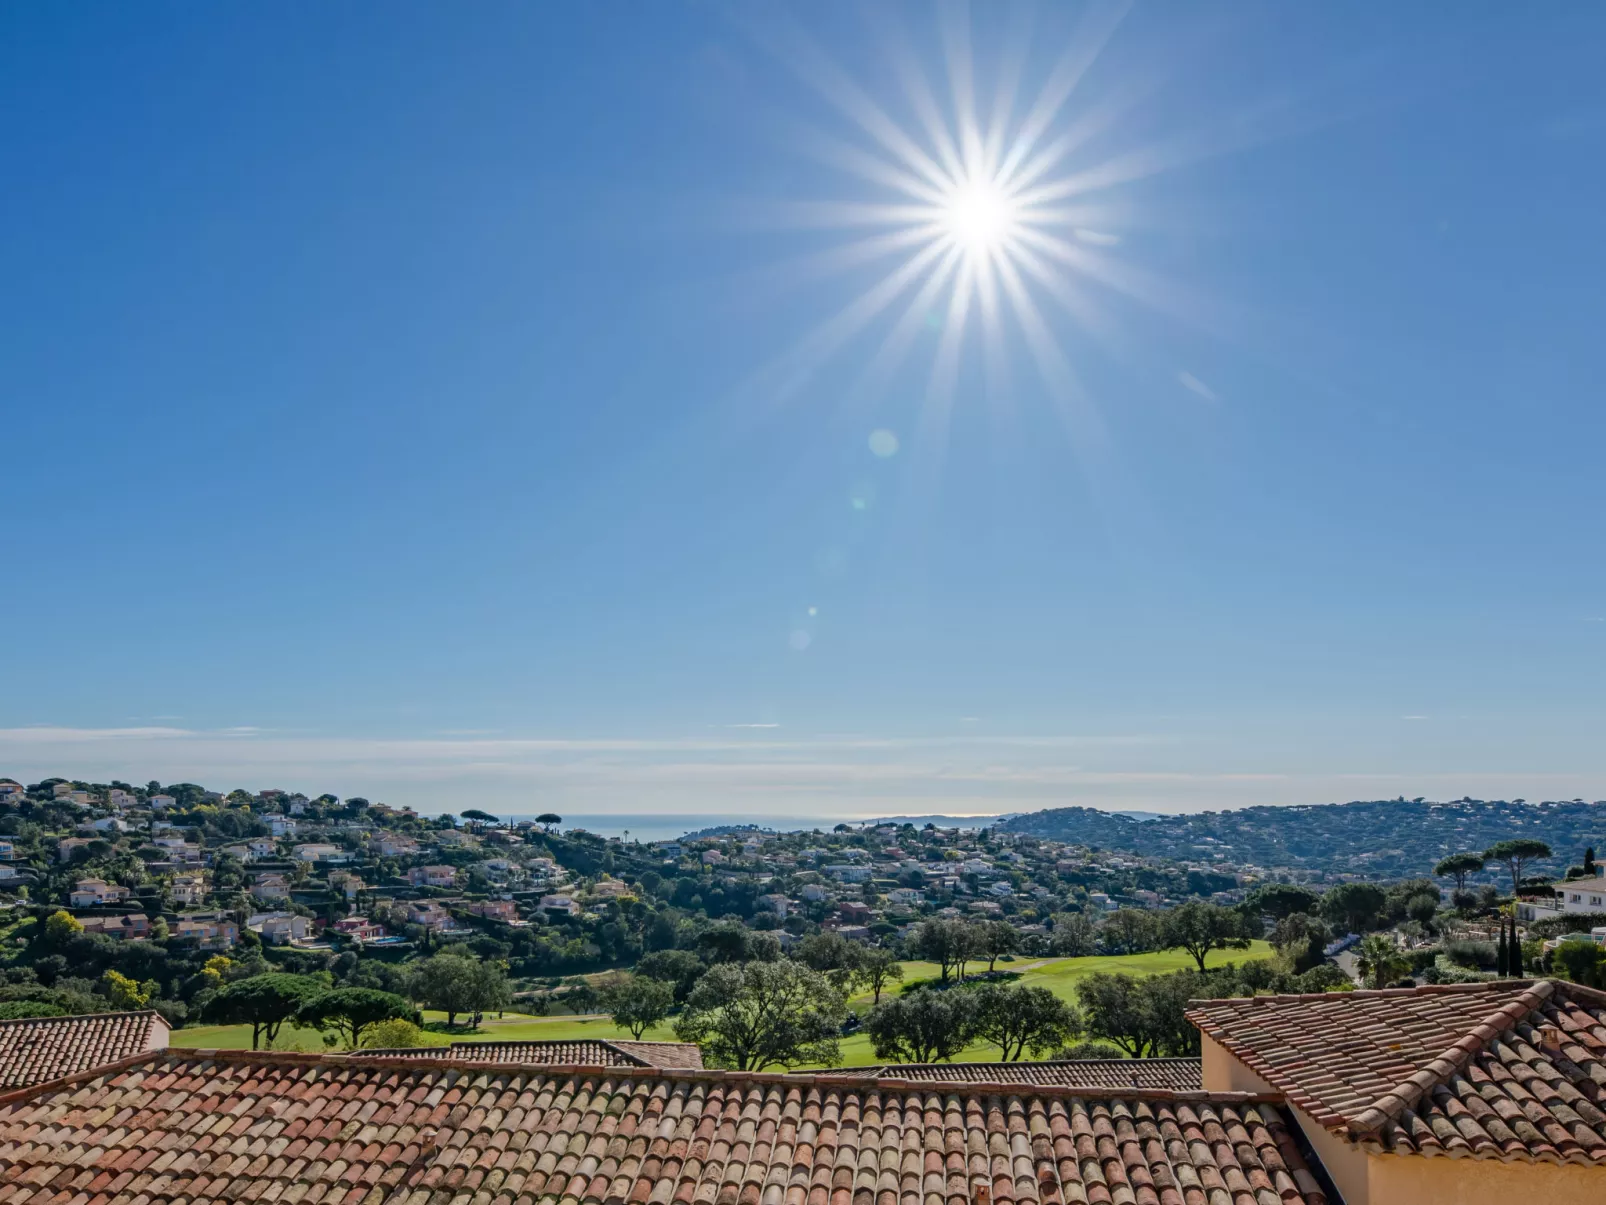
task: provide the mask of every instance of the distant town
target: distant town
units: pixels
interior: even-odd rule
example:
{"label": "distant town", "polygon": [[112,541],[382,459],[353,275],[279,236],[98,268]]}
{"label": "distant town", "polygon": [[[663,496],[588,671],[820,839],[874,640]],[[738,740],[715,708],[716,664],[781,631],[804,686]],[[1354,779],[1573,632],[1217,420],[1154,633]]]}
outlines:
{"label": "distant town", "polygon": [[[90,783],[57,778],[29,784],[0,779],[0,891],[7,906],[0,1011],[10,1016],[146,1004],[178,1027],[207,1020],[227,982],[270,971],[309,974],[430,1004],[414,981],[417,964],[445,952],[490,968],[491,987],[458,1012],[517,1006],[533,1015],[591,1014],[607,1008],[605,976],[685,955],[670,1010],[680,1005],[707,963],[795,958],[841,978],[871,949],[888,962],[927,959],[963,979],[974,962],[995,973],[1010,961],[1192,950],[1203,973],[1206,953],[1269,941],[1282,984],[1326,989],[1366,978],[1342,952],[1366,939],[1392,947],[1374,981],[1446,979],[1497,973],[1496,944],[1521,941],[1535,970],[1568,931],[1586,935],[1606,910],[1600,889],[1560,890],[1598,881],[1590,832],[1606,833],[1606,804],[1401,801],[1141,820],[1073,810],[1016,817],[995,828],[961,829],[909,821],[784,834],[740,826],[644,843],[567,828],[556,813],[508,822],[478,808],[430,817],[375,801],[273,789],[213,791],[194,784]],[[1279,828],[1340,827],[1345,844],[1272,860],[1265,852],[1295,845]],[[1358,871],[1355,849],[1378,841],[1381,814],[1408,816],[1392,828],[1387,876]],[[1170,850],[1169,855],[1108,846],[1111,839]],[[1545,838],[1577,844],[1574,864]],[[1244,837],[1248,817],[1260,822],[1254,841]],[[1074,840],[1078,825],[1098,839]]]}

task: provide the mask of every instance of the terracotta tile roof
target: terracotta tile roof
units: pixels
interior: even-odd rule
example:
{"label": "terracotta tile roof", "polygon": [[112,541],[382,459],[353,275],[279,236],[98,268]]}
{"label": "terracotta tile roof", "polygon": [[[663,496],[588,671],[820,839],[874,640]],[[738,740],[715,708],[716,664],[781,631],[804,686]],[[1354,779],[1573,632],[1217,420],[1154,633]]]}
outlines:
{"label": "terracotta tile roof", "polygon": [[384,1061],[276,1053],[169,1051],[136,1059],[59,1084],[0,1096],[0,1205],[96,1205],[216,1201],[430,1205],[464,1202],[619,1202],[625,1205],[929,1205],[1326,1205],[1276,1106],[1245,1094],[1075,1091],[1051,1088],[1005,1093],[848,1079],[634,1068],[547,1069],[490,1067],[453,1061]]}
{"label": "terracotta tile roof", "polygon": [[502,1064],[551,1065],[603,1067],[624,1066],[694,1069],[703,1067],[700,1048],[690,1043],[584,1039],[572,1041],[453,1042],[450,1047],[431,1047],[390,1050],[369,1049],[356,1053],[363,1057],[439,1058]]}
{"label": "terracotta tile roof", "polygon": [[1195,1002],[1188,1016],[1205,1032],[1321,1123],[1376,1151],[1606,1165],[1606,993],[1551,979],[1378,991]]}
{"label": "terracotta tile roof", "polygon": [[142,1052],[166,1047],[169,1033],[166,1023],[154,1010],[0,1021],[0,1090],[41,1084]]}
{"label": "terracotta tile roof", "polygon": [[668,1069],[699,1069],[703,1067],[701,1050],[695,1043],[623,1040],[615,1039],[608,1043],[614,1047],[643,1061],[645,1065]]}
{"label": "terracotta tile roof", "polygon": [[865,1069],[864,1074],[877,1078],[923,1082],[1055,1085],[1071,1087],[1152,1088],[1198,1091],[1201,1087],[1201,1064],[1198,1058],[1157,1058],[1153,1059],[1073,1060],[1039,1062],[895,1064]]}

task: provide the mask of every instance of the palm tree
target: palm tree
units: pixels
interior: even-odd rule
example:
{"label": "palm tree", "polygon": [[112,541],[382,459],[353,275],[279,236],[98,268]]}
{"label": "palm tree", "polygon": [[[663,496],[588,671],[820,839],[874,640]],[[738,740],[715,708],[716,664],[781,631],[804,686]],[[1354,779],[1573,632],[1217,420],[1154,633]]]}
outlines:
{"label": "palm tree", "polygon": [[1383,934],[1373,934],[1366,937],[1357,948],[1356,962],[1368,987],[1381,988],[1401,976],[1409,968],[1409,964],[1393,941]]}

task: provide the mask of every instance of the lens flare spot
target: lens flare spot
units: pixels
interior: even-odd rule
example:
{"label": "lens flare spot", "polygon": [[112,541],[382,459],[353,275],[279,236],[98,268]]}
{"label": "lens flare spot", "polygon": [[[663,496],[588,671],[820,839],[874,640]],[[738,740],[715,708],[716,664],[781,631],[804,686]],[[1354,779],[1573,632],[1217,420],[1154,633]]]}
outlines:
{"label": "lens flare spot", "polygon": [[810,633],[802,629],[794,629],[790,634],[788,640],[789,645],[793,651],[800,652],[805,651],[813,641]]}
{"label": "lens flare spot", "polygon": [[887,459],[897,454],[899,447],[899,440],[893,431],[884,428],[872,431],[869,437],[868,443],[870,451],[879,458]]}

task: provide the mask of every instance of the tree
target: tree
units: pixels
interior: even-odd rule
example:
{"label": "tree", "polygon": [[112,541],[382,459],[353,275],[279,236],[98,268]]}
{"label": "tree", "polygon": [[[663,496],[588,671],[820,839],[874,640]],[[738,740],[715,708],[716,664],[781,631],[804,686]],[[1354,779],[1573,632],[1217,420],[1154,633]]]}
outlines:
{"label": "tree", "polygon": [[1242,918],[1232,909],[1197,901],[1191,901],[1171,909],[1162,920],[1164,940],[1169,948],[1185,949],[1195,960],[1199,970],[1205,971],[1207,953],[1213,949],[1248,948],[1250,942],[1242,934]]}
{"label": "tree", "polygon": [[1425,926],[1431,925],[1438,912],[1440,900],[1434,893],[1420,892],[1407,897],[1405,904],[1405,911],[1408,917]]}
{"label": "tree", "polygon": [[478,961],[456,950],[447,950],[414,963],[409,971],[406,983],[407,994],[420,1005],[446,1013],[448,1027],[454,1026],[457,1014],[474,1012],[475,988],[473,963]]}
{"label": "tree", "polygon": [[1324,894],[1321,901],[1322,916],[1335,925],[1344,925],[1346,932],[1361,933],[1372,927],[1378,915],[1386,905],[1386,895],[1383,889],[1369,883],[1353,882],[1338,885]]}
{"label": "tree", "polygon": [[362,1048],[387,1050],[420,1048],[428,1045],[422,1028],[411,1020],[397,1018],[378,1022],[366,1027],[363,1033]]}
{"label": "tree", "polygon": [[108,969],[104,974],[103,979],[106,984],[108,1001],[116,1008],[123,1010],[141,1010],[148,1007],[152,993],[148,987],[114,970]]}
{"label": "tree", "polygon": [[1160,1036],[1152,1003],[1144,993],[1137,978],[1126,973],[1096,972],[1079,981],[1077,991],[1088,1035],[1114,1044],[1132,1058],[1151,1057],[1157,1052]]}
{"label": "tree", "polygon": [[1465,852],[1453,854],[1439,861],[1433,868],[1433,873],[1438,876],[1452,878],[1455,884],[1455,892],[1463,892],[1466,888],[1466,880],[1470,874],[1480,871],[1486,865],[1486,857],[1476,853]]}
{"label": "tree", "polygon": [[967,978],[968,961],[985,957],[984,947],[985,927],[978,924],[960,924],[961,935],[958,966],[958,976],[961,983]]}
{"label": "tree", "polygon": [[750,931],[739,922],[727,922],[711,926],[698,935],[697,943],[704,956],[709,962],[716,963],[745,961],[749,958],[751,935]]}
{"label": "tree", "polygon": [[1278,921],[1271,936],[1271,944],[1290,963],[1294,974],[1303,973],[1322,963],[1326,944],[1330,939],[1330,931],[1318,918],[1302,913],[1295,913]]}
{"label": "tree", "polygon": [[965,990],[938,991],[924,990],[887,1000],[872,1010],[864,1023],[876,1056],[898,1062],[927,1063],[950,1059],[970,1042],[976,1013],[976,993]]}
{"label": "tree", "polygon": [[988,959],[988,973],[993,973],[997,959],[1005,955],[1015,953],[1020,947],[1021,935],[1014,926],[1004,921],[991,921],[979,927],[978,933],[980,954]]}
{"label": "tree", "polygon": [[497,817],[479,809],[466,809],[460,814],[464,819],[470,822],[471,828],[478,831],[488,824],[495,824],[499,822]]}
{"label": "tree", "polygon": [[836,932],[821,931],[804,939],[798,946],[797,959],[810,968],[828,975],[840,987],[845,985],[858,959],[858,947]]}
{"label": "tree", "polygon": [[1084,913],[1057,913],[1052,916],[1051,950],[1056,956],[1079,957],[1091,955],[1096,951],[1096,929],[1091,919]]}
{"label": "tree", "polygon": [[705,1059],[717,1066],[756,1071],[772,1065],[792,1066],[804,1062],[834,1065],[841,1059],[837,1038],[848,1010],[840,992],[820,973],[789,959],[772,962],[724,963],[711,967],[694,988],[675,1027],[678,1038],[701,1046]]}
{"label": "tree", "polygon": [[58,910],[48,917],[44,925],[45,936],[52,945],[60,945],[85,932],[82,923],[70,913],[64,910]]}
{"label": "tree", "polygon": [[397,1019],[417,1020],[417,1013],[404,998],[392,993],[366,988],[339,988],[320,992],[304,1001],[296,1012],[296,1024],[336,1035],[348,1050],[357,1049],[365,1029],[380,1022]]}
{"label": "tree", "polygon": [[454,950],[446,950],[414,964],[407,978],[406,990],[414,1000],[430,1008],[447,1013],[448,1027],[455,1025],[455,1017],[460,1013],[474,1014],[476,1023],[483,1012],[505,1007],[512,997],[505,975],[498,964]]}
{"label": "tree", "polygon": [[1597,876],[1597,867],[1595,859],[1595,847],[1587,847],[1584,852],[1582,867],[1586,878]]}
{"label": "tree", "polygon": [[1408,971],[1410,964],[1390,937],[1382,934],[1371,934],[1364,938],[1356,949],[1356,964],[1368,986],[1375,988],[1385,987]]}
{"label": "tree", "polygon": [[1112,1043],[1132,1057],[1195,1056],[1199,1053],[1199,1034],[1185,1016],[1190,1000],[1211,995],[1210,979],[1192,970],[1139,978],[1123,973],[1098,972],[1083,979],[1077,988],[1088,1036]]}
{"label": "tree", "polygon": [[1521,884],[1523,868],[1530,861],[1552,857],[1552,852],[1547,843],[1534,838],[1515,838],[1498,842],[1485,850],[1483,856],[1486,862],[1501,862],[1508,868],[1512,880],[1513,896],[1517,894]]}
{"label": "tree", "polygon": [[1000,1047],[1002,1061],[1018,1061],[1027,1050],[1038,1056],[1063,1046],[1081,1032],[1081,1021],[1073,1009],[1048,988],[987,984],[976,990],[974,1034]]}
{"label": "tree", "polygon": [[903,966],[892,951],[878,947],[860,948],[853,974],[855,981],[873,992],[872,1006],[880,1004],[882,991],[893,981],[902,981],[904,974]]}
{"label": "tree", "polygon": [[1586,938],[1575,938],[1561,941],[1554,950],[1553,963],[1569,979],[1584,986],[1600,988],[1606,986],[1606,950]]}
{"label": "tree", "polygon": [[293,1019],[304,1002],[325,989],[319,980],[308,976],[280,973],[269,973],[238,980],[222,987],[204,1009],[208,1020],[224,1024],[250,1024],[252,1028],[252,1050],[259,1049],[264,1037],[270,1045],[276,1037],[283,1022]]}
{"label": "tree", "polygon": [[562,822],[562,817],[553,813],[544,813],[536,817],[536,823],[540,824],[547,833],[553,832]]}
{"label": "tree", "polygon": [[1214,988],[1206,977],[1198,972],[1187,970],[1140,979],[1139,985],[1154,1036],[1155,1050],[1159,1055],[1173,1057],[1198,1057],[1200,1053],[1199,1031],[1185,1016],[1193,999],[1226,994],[1226,990]]}
{"label": "tree", "polygon": [[689,951],[673,949],[664,949],[645,954],[636,964],[635,975],[671,984],[675,1004],[685,1003],[697,980],[705,973],[706,965],[697,956]]}
{"label": "tree", "polygon": [[604,1005],[616,1025],[629,1031],[636,1040],[641,1040],[646,1030],[661,1022],[668,1014],[675,1001],[674,987],[670,984],[653,978],[637,975],[604,992]]}
{"label": "tree", "polygon": [[1296,914],[1312,914],[1318,906],[1319,897],[1317,893],[1308,888],[1292,884],[1268,883],[1257,887],[1248,894],[1244,902],[1246,907],[1279,921]]}
{"label": "tree", "polygon": [[1100,932],[1107,945],[1113,945],[1117,953],[1140,953],[1159,948],[1161,944],[1161,927],[1159,919],[1155,914],[1141,908],[1120,908],[1105,919],[1100,928]]}
{"label": "tree", "polygon": [[923,922],[913,933],[909,945],[913,956],[939,964],[941,980],[947,981],[954,970],[960,968],[970,955],[970,927],[957,920],[934,919]]}

